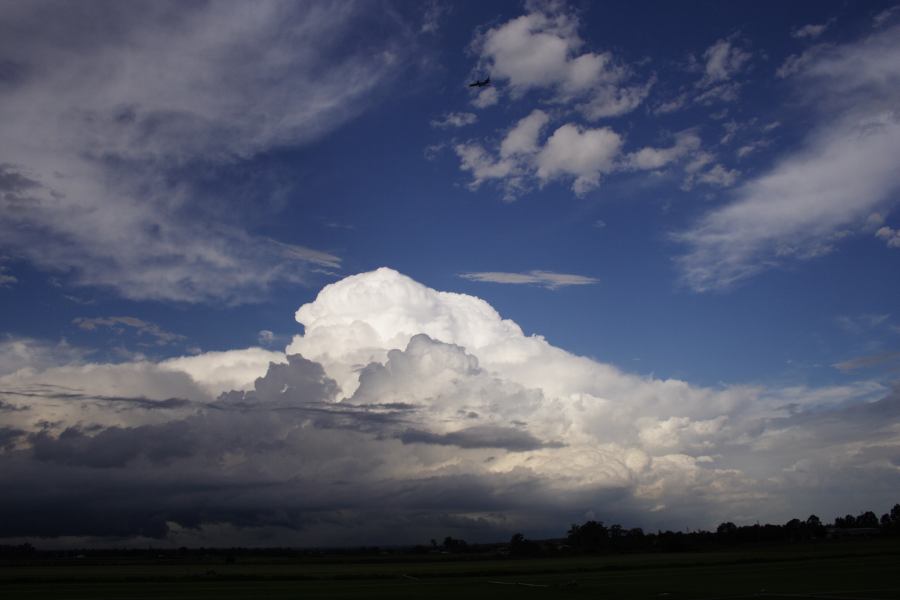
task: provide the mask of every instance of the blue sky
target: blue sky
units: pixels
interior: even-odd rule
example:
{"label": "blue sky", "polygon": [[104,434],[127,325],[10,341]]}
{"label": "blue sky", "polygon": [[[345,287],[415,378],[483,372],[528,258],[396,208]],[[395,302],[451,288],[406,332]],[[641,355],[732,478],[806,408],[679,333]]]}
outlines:
{"label": "blue sky", "polygon": [[[133,14],[106,2],[0,4],[0,171],[0,345],[0,375],[17,385],[57,382],[66,368],[132,368],[192,355],[197,361],[256,346],[261,362],[238,387],[246,390],[288,346],[323,367],[347,395],[337,349],[314,346],[293,313],[316,299],[324,286],[386,266],[429,288],[482,298],[502,316],[555,347],[649,381],[681,381],[700,390],[763,389],[762,395],[820,394],[828,407],[881,400],[895,386],[900,348],[900,239],[897,101],[900,95],[900,9],[891,2],[822,2],[463,3],[219,4],[138,4]],[[398,342],[376,325],[384,351],[403,348],[413,334],[438,332],[427,319]],[[490,366],[465,334],[434,340],[459,345]],[[9,422],[21,434],[10,452],[29,452],[28,426]],[[476,90],[466,84],[488,75],[492,85]],[[120,394],[154,397],[153,387]],[[106,427],[144,427],[142,419]],[[366,357],[384,365],[387,354]]]}

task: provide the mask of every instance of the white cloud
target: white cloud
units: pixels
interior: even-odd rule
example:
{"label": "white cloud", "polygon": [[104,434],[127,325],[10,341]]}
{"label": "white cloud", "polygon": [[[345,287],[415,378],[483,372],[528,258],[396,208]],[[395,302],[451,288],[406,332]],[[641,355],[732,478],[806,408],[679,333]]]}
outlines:
{"label": "white cloud", "polygon": [[471,104],[477,108],[483,109],[497,104],[499,100],[499,94],[495,87],[487,87],[479,91],[471,101]]}
{"label": "white cloud", "polygon": [[498,272],[476,272],[464,273],[459,276],[472,281],[508,284],[522,284],[537,285],[551,290],[574,285],[589,285],[599,283],[598,279],[592,277],[574,274],[559,273],[547,271],[535,270],[524,273]]}
{"label": "white cloud", "polygon": [[715,102],[731,102],[738,99],[741,85],[736,82],[726,82],[713,85],[696,96],[695,101],[705,105],[709,105]]}
{"label": "white cloud", "polygon": [[776,76],[782,79],[790,77],[805,70],[812,63],[835,46],[828,44],[818,44],[810,47],[801,53],[789,55],[779,67],[776,71]]}
{"label": "white cloud", "polygon": [[[704,73],[694,86],[697,92],[693,98],[694,102],[709,106],[718,102],[732,102],[738,99],[742,84],[734,78],[739,74],[752,57],[750,52],[740,47],[737,43],[737,35],[718,40],[703,53],[703,64],[697,64],[697,59],[691,56],[691,64],[694,69],[700,70]],[[680,101],[671,106],[657,107],[657,112],[667,112],[680,108],[684,101]],[[683,95],[681,100],[687,100]]]}
{"label": "white cloud", "polygon": [[726,168],[719,164],[717,164],[706,172],[699,175],[697,179],[701,182],[722,187],[730,187],[736,182],[741,172],[736,170]]}
{"label": "white cloud", "polygon": [[247,232],[241,222],[242,204],[230,203],[227,196],[209,198],[172,174],[188,172],[187,164],[203,164],[203,168],[230,165],[276,147],[306,143],[324,135],[365,108],[371,94],[401,66],[405,42],[401,36],[370,40],[362,50],[345,42],[371,15],[366,7],[347,5],[338,10],[324,3],[272,2],[215,6],[159,2],[131,3],[127,10],[114,4],[78,4],[38,1],[6,11],[0,54],[20,75],[0,89],[0,193],[0,236],[3,246],[42,269],[69,272],[74,283],[104,286],[130,298],[188,301],[244,301],[257,299],[275,284],[304,282],[310,267],[336,268],[341,260],[333,254],[274,242]]}
{"label": "white cloud", "polygon": [[577,195],[582,195],[599,185],[601,175],[612,171],[622,143],[621,137],[609,128],[587,129],[571,124],[560,125],[543,143],[540,138],[550,119],[544,111],[536,109],[515,124],[506,134],[500,144],[497,158],[478,143],[457,144],[454,148],[461,162],[461,169],[471,173],[473,178],[469,187],[475,190],[487,180],[500,180],[505,200],[513,200],[530,186],[535,178],[542,183],[559,178],[573,179],[572,187]]}
{"label": "white cloud", "polygon": [[676,135],[674,144],[667,147],[645,147],[626,156],[622,166],[627,169],[646,170],[656,170],[665,168],[671,165],[681,163],[685,176],[681,189],[689,190],[697,183],[725,187],[732,186],[739,176],[738,171],[725,168],[719,164],[713,164],[716,158],[714,154],[701,149],[701,140],[693,130],[687,130]]}
{"label": "white cloud", "polygon": [[821,24],[808,24],[796,29],[791,33],[792,37],[799,39],[814,39],[820,36],[828,29],[830,22],[828,22]]}
{"label": "white cloud", "polygon": [[550,137],[536,158],[537,170],[535,175],[543,181],[548,181],[561,176],[571,176],[575,178],[571,188],[579,197],[599,185],[600,176],[613,170],[614,161],[620,150],[622,143],[621,137],[610,128],[584,129],[572,124],[565,124],[557,129]]}
{"label": "white cloud", "polygon": [[571,179],[573,192],[581,196],[598,186],[603,175],[624,170],[656,170],[681,162],[685,173],[684,189],[690,189],[696,182],[723,187],[733,186],[740,172],[714,163],[715,155],[701,149],[701,140],[695,132],[688,130],[675,135],[674,143],[667,147],[645,147],[621,157],[621,148],[624,142],[619,134],[607,127],[592,129],[568,123],[559,127],[545,140],[541,142],[541,136],[550,120],[544,111],[537,108],[511,128],[501,141],[498,156],[476,143],[459,144],[454,148],[461,162],[461,169],[472,173],[470,188],[475,189],[488,180],[497,180],[504,192],[504,199],[510,201],[528,189],[535,179],[542,184],[559,178]]}
{"label": "white cloud", "polygon": [[733,203],[710,211],[693,226],[676,237],[689,247],[679,262],[685,282],[697,291],[726,287],[787,260],[809,259],[831,251],[845,232],[863,229],[868,215],[897,203],[900,177],[893,157],[900,153],[900,122],[894,108],[900,98],[900,37],[893,28],[855,43],[824,50],[797,71],[799,93],[818,113],[818,123],[801,149],[784,157],[769,170],[738,187]]}
{"label": "white cloud", "polygon": [[669,100],[660,103],[652,109],[654,114],[667,114],[681,109],[687,104],[688,98],[688,93],[682,93]]}
{"label": "white cloud", "polygon": [[549,121],[549,117],[544,111],[537,109],[521,120],[507,133],[500,146],[500,156],[504,158],[517,155],[527,155],[536,153],[539,148],[539,138],[544,128]]}
{"label": "white cloud", "polygon": [[194,356],[187,356],[168,359],[159,363],[159,370],[185,374],[211,397],[230,390],[243,390],[251,388],[256,378],[264,375],[269,364],[286,362],[285,353],[252,347],[245,349],[207,352]]}
{"label": "white cloud", "polygon": [[54,343],[34,339],[6,334],[0,337],[0,375],[5,375],[25,368],[42,369],[57,365],[79,363],[87,359],[89,354],[87,350],[70,345],[65,339]]}
{"label": "white cloud", "polygon": [[[815,500],[816,511],[837,514],[858,489],[868,503],[886,504],[896,491],[889,459],[899,444],[891,420],[900,400],[872,382],[822,388],[741,386],[697,387],[683,381],[634,376],[613,366],[568,353],[537,335],[528,335],[478,297],[432,290],[387,268],[331,283],[295,314],[304,329],[287,350],[291,356],[251,349],[164,361],[35,368],[0,377],[4,419],[13,426],[14,446],[0,449],[4,480],[13,492],[0,500],[6,519],[0,537],[38,526],[24,514],[41,497],[39,523],[61,526],[53,511],[64,505],[66,514],[85,516],[66,524],[80,535],[163,536],[176,545],[201,531],[215,539],[215,522],[238,529],[238,543],[278,525],[278,539],[330,544],[399,541],[394,530],[403,521],[404,543],[416,543],[439,523],[453,522],[471,540],[492,539],[525,523],[547,536],[588,511],[650,527],[710,527],[739,513],[745,520],[784,520]],[[128,516],[112,534],[104,514],[110,485],[134,501],[115,505]],[[797,455],[808,457],[804,479],[798,476]],[[212,397],[231,383],[239,390]]]}
{"label": "white cloud", "polygon": [[643,102],[649,92],[652,81],[643,85],[629,86],[624,83],[631,77],[631,71],[608,52],[599,53],[582,50],[584,42],[578,35],[579,22],[577,17],[562,10],[557,6],[544,5],[487,31],[475,43],[483,70],[488,71],[494,80],[508,83],[512,96],[517,97],[532,89],[551,90],[557,102],[567,102],[574,99],[585,99],[578,109],[590,120],[622,115],[632,111]]}
{"label": "white cloud", "polygon": [[768,140],[757,140],[740,146],[735,153],[738,158],[742,159],[757,151],[761,148],[768,146],[769,142]]}
{"label": "white cloud", "polygon": [[699,149],[701,145],[701,139],[691,130],[677,134],[674,145],[665,148],[645,147],[628,155],[627,160],[630,167],[642,170],[660,169],[691,154]]}
{"label": "white cloud", "polygon": [[583,43],[577,35],[577,20],[564,14],[548,15],[541,12],[533,12],[514,19],[488,31],[484,36],[481,49],[482,55],[490,64],[490,71],[493,78],[508,80],[513,90],[520,93],[528,88],[567,85],[572,88],[584,88],[590,86],[603,72],[608,56],[589,53],[576,57],[571,55]]}
{"label": "white cloud", "polygon": [[458,128],[471,125],[477,122],[477,115],[472,113],[460,112],[451,112],[445,114],[439,119],[432,120],[430,123],[432,127],[444,129],[449,128]]}
{"label": "white cloud", "polygon": [[706,50],[703,55],[706,60],[704,68],[704,77],[700,85],[707,86],[732,79],[734,75],[738,73],[749,60],[752,55],[734,44],[732,39],[720,39]]}
{"label": "white cloud", "polygon": [[900,12],[900,5],[896,5],[880,12],[873,17],[873,26],[877,28],[884,26],[887,23],[896,15]]}
{"label": "white cloud", "polygon": [[888,226],[883,226],[876,231],[875,235],[886,243],[889,248],[900,248],[900,230],[894,229]]}
{"label": "white cloud", "polygon": [[585,118],[591,121],[595,121],[603,118],[620,116],[631,112],[639,106],[647,97],[654,82],[652,80],[642,86],[624,86],[620,87],[611,85],[597,87],[592,93],[589,100],[578,107]]}
{"label": "white cloud", "polygon": [[454,146],[454,150],[461,161],[461,169],[471,173],[473,179],[469,186],[472,189],[477,189],[483,182],[493,179],[504,179],[518,174],[518,167],[515,161],[507,159],[496,159],[478,143],[465,143]]}

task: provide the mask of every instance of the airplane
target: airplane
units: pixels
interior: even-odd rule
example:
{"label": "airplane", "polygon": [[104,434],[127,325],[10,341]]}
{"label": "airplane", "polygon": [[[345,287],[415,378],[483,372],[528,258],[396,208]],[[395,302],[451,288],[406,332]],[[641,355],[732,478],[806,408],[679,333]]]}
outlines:
{"label": "airplane", "polygon": [[490,76],[483,80],[477,80],[469,84],[468,83],[468,87],[475,87],[479,88],[487,86],[491,84]]}

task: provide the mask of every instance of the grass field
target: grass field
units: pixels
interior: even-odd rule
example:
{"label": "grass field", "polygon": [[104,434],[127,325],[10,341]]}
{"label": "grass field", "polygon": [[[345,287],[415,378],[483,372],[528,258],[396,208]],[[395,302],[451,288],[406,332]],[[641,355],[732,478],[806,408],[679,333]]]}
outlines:
{"label": "grass field", "polygon": [[0,598],[27,598],[422,598],[472,600],[479,598],[571,598],[681,600],[727,598],[866,600],[900,598],[900,545],[895,541],[876,540],[796,546],[764,547],[719,552],[614,556],[585,556],[515,560],[444,556],[412,560],[387,557],[377,560],[353,557],[312,559],[239,560],[235,563],[200,561],[71,560],[0,565]]}

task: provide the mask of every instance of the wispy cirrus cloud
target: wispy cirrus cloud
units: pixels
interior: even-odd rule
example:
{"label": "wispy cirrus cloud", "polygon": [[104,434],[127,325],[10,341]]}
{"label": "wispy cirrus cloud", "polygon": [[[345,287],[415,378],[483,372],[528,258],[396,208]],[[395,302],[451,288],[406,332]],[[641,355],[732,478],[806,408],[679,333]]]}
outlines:
{"label": "wispy cirrus cloud", "polygon": [[471,125],[477,122],[477,115],[473,113],[463,112],[451,112],[445,114],[441,117],[430,122],[431,126],[439,129],[458,128]]}
{"label": "wispy cirrus cloud", "polygon": [[788,261],[806,260],[831,252],[848,232],[865,230],[868,215],[896,204],[900,175],[893,158],[900,150],[900,119],[895,108],[900,97],[900,29],[893,27],[853,43],[822,49],[800,62],[785,76],[796,77],[797,95],[815,109],[818,123],[800,149],[781,158],[771,169],[741,184],[732,202],[707,213],[692,226],[673,237],[687,247],[678,260],[684,282],[697,292],[724,288]]}
{"label": "wispy cirrus cloud", "polygon": [[122,333],[126,328],[134,331],[140,336],[146,336],[154,339],[155,343],[159,345],[164,345],[186,340],[185,336],[164,330],[156,324],[131,316],[113,316],[109,317],[97,317],[91,318],[83,317],[75,318],[72,322],[84,331],[94,331],[101,328],[107,328],[118,334]]}
{"label": "wispy cirrus cloud", "polygon": [[534,270],[523,273],[505,272],[472,272],[460,274],[462,278],[472,281],[519,285],[535,285],[553,290],[569,286],[591,285],[599,283],[599,279],[592,277],[581,275],[538,270]]}
{"label": "wispy cirrus cloud", "polygon": [[792,37],[799,39],[815,39],[822,35],[829,27],[831,23],[830,21],[818,24],[812,23],[797,28],[791,32]]}
{"label": "wispy cirrus cloud", "polygon": [[[126,9],[116,2],[71,3],[48,1],[5,5],[0,28],[0,53],[4,58],[0,84],[0,184],[0,246],[40,268],[65,274],[70,283],[106,287],[127,298],[203,302],[243,302],[262,299],[274,285],[306,282],[311,268],[337,268],[342,260],[333,253],[275,241],[249,231],[240,218],[245,205],[230,200],[226,189],[214,199],[191,183],[190,172],[232,166],[270,149],[313,142],[367,108],[378,88],[402,67],[409,40],[402,34],[379,38],[368,25],[387,16],[360,4],[335,7],[317,2],[297,4],[272,0],[252,5],[186,5],[175,2],[135,2]],[[344,43],[361,30],[370,32],[365,48]]]}

